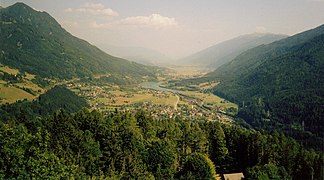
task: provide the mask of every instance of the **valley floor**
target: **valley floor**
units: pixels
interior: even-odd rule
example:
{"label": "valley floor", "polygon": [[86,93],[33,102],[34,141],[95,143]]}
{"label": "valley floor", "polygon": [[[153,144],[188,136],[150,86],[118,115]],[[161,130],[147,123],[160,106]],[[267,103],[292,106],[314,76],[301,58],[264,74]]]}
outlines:
{"label": "valley floor", "polygon": [[[217,120],[230,125],[233,121],[230,115],[236,112],[237,105],[208,92],[208,89],[214,87],[218,83],[203,83],[196,86],[184,87],[186,86],[178,87],[171,86],[168,83],[169,80],[179,80],[187,78],[196,77],[203,75],[203,70],[192,67],[174,67],[165,71],[165,74],[159,75],[159,82],[148,82],[149,86],[137,85],[113,85],[107,82],[98,82],[94,80],[88,81],[83,81],[79,79],[75,79],[66,81],[53,82],[47,87],[42,88],[33,82],[35,76],[28,74],[23,74],[17,70],[9,68],[5,66],[1,66],[0,71],[3,75],[4,80],[0,80],[0,104],[13,103],[22,99],[32,100],[36,98],[41,94],[51,87],[57,85],[63,85],[67,87],[77,94],[85,98],[93,109],[97,109],[101,111],[108,112],[114,111],[117,109],[120,111],[131,111],[144,110],[150,113],[153,118],[173,118],[178,117],[187,120]],[[5,75],[15,79],[19,74],[22,78],[15,81],[6,79]],[[177,88],[177,90],[172,89]]]}
{"label": "valley floor", "polygon": [[143,86],[143,84],[138,85],[122,86],[107,84],[99,84],[95,82],[81,82],[77,81],[73,82],[69,82],[65,85],[77,94],[86,98],[93,109],[97,109],[108,112],[114,111],[117,109],[120,111],[132,111],[143,110],[149,112],[152,117],[157,118],[171,118],[180,117],[186,120],[198,120],[202,119],[209,120],[218,120],[224,123],[231,124],[233,121],[230,115],[236,112],[237,105],[230,102],[206,91],[217,84],[217,83],[202,84],[197,86],[196,91],[186,87],[182,87],[178,90],[167,89],[167,80],[186,78],[194,76],[198,76],[201,72],[188,75],[181,72],[186,72],[182,67],[180,72],[176,71],[172,71],[160,77],[159,76],[160,82],[150,82],[151,86]]}

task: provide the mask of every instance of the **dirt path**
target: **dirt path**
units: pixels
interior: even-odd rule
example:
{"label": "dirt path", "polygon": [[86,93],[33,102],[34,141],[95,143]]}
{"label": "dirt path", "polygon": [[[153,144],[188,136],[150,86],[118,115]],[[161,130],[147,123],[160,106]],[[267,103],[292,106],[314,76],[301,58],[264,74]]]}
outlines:
{"label": "dirt path", "polygon": [[176,101],[174,106],[175,110],[177,110],[177,106],[180,99],[181,98],[177,95],[176,94],[177,100],[178,101]]}

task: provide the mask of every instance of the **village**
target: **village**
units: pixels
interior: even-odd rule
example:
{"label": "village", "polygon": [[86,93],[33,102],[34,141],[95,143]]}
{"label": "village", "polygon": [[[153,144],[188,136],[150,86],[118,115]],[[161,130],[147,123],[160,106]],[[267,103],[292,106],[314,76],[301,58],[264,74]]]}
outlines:
{"label": "village", "polygon": [[193,121],[199,120],[218,121],[225,124],[231,124],[233,121],[230,115],[235,111],[235,106],[223,100],[209,98],[209,99],[203,97],[213,97],[213,95],[208,95],[200,94],[197,92],[184,92],[186,91],[170,92],[157,90],[140,87],[125,87],[114,85],[108,85],[102,86],[90,83],[77,83],[69,82],[66,86],[79,95],[86,98],[92,109],[96,109],[101,111],[104,113],[109,113],[117,110],[123,112],[135,112],[141,110],[147,112],[155,119],[163,119],[167,118],[172,119],[180,118],[184,120]]}

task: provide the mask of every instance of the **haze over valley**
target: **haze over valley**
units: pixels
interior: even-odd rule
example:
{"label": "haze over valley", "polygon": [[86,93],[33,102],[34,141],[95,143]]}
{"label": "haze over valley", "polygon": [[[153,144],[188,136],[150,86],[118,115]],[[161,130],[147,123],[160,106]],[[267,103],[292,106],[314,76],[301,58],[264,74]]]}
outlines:
{"label": "haze over valley", "polygon": [[0,179],[75,179],[226,179],[313,179],[322,180],[324,176],[324,45],[324,0],[272,1],[200,1],[129,1],[46,1],[29,0],[19,1],[0,0]]}

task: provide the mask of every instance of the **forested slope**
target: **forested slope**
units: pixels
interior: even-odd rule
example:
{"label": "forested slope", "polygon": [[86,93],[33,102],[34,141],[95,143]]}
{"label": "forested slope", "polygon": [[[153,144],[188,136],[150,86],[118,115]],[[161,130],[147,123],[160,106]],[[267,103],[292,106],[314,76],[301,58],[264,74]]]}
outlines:
{"label": "forested slope", "polygon": [[44,77],[50,78],[69,79],[75,77],[79,77],[92,76],[96,74],[110,74],[111,76],[122,77],[121,80],[131,78],[135,82],[139,81],[145,76],[154,78],[154,68],[150,68],[146,66],[108,55],[96,47],[85,41],[75,37],[61,27],[61,25],[52,17],[48,13],[36,11],[22,3],[17,3],[11,6],[0,10],[0,63],[19,70]]}
{"label": "forested slope", "polygon": [[324,137],[323,130],[324,118],[324,25],[296,35],[271,44],[257,47],[243,53],[229,63],[224,65],[206,76],[204,80],[216,80],[221,81],[219,85],[215,87],[215,93],[238,103],[241,105],[241,116],[248,120],[253,125],[259,127],[264,125],[276,128],[287,125],[292,129],[309,131],[322,138]]}

